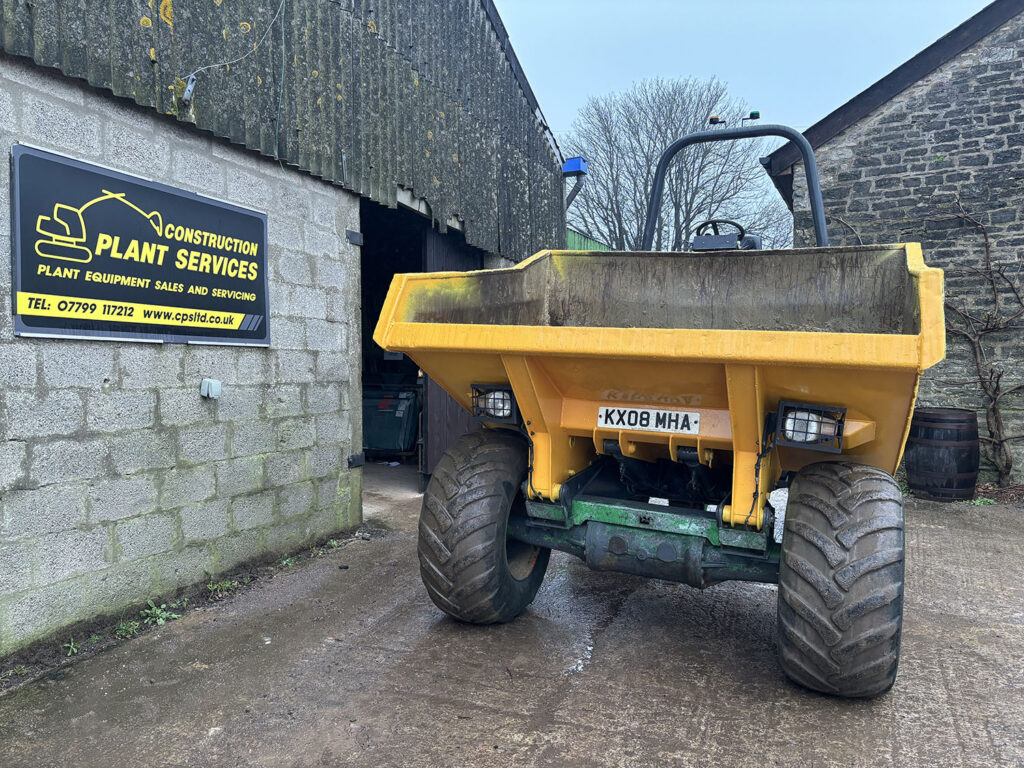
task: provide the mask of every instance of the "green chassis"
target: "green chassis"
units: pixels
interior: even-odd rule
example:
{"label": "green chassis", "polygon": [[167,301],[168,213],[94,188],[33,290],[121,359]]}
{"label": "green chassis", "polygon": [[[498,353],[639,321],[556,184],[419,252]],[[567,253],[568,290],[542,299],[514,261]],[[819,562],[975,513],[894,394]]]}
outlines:
{"label": "green chassis", "polygon": [[525,501],[527,515],[509,517],[508,535],[521,541],[570,553],[584,560],[591,569],[616,571],[679,582],[701,587],[728,580],[777,583],[780,547],[769,534],[767,524],[761,532],[727,527],[709,515],[676,507],[667,507],[639,502],[578,495],[568,504]]}

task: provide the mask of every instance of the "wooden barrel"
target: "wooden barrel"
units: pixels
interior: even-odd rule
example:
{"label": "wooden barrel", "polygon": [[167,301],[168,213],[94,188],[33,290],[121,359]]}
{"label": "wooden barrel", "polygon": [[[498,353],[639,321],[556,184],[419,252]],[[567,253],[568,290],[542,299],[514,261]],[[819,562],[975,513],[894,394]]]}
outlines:
{"label": "wooden barrel", "polygon": [[944,502],[973,499],[979,470],[980,452],[977,416],[974,411],[954,408],[916,408],[913,416],[905,453],[905,465],[908,485],[917,497]]}

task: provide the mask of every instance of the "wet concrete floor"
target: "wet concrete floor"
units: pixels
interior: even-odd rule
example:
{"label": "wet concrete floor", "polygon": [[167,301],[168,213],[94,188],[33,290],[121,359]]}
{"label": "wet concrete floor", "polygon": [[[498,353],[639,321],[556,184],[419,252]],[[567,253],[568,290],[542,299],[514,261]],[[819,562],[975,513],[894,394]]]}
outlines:
{"label": "wet concrete floor", "polygon": [[704,591],[622,575],[594,573],[567,556],[556,555],[531,610],[509,625],[485,628],[460,625],[442,616],[427,599],[418,578],[414,534],[419,502],[414,474],[405,468],[368,467],[365,482],[366,518],[390,528],[265,581],[227,603],[189,612],[183,619],[0,697],[0,767],[49,766],[284,766],[759,766],[979,766],[1024,766],[1024,541],[1020,508],[908,504],[908,579],[903,658],[895,691],[874,701],[843,701],[816,695],[786,682],[775,661],[775,588],[729,583]]}

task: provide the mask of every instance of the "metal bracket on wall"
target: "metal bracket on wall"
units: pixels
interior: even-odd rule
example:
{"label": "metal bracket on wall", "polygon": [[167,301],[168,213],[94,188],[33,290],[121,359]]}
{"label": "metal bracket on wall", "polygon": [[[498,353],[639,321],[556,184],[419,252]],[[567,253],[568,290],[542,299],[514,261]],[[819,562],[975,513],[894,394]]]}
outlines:
{"label": "metal bracket on wall", "polygon": [[357,468],[365,465],[365,453],[361,452],[349,456],[347,462],[349,468]]}
{"label": "metal bracket on wall", "polygon": [[362,246],[364,242],[362,233],[360,232],[346,229],[345,234],[347,242],[353,245]]}

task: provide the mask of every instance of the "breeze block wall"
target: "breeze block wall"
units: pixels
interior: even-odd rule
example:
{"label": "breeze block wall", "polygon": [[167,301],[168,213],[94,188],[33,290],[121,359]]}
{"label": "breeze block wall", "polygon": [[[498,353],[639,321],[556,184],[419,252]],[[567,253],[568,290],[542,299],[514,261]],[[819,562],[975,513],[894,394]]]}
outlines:
{"label": "breeze block wall", "polygon": [[[0,215],[0,242],[8,244],[0,265],[0,294],[8,305],[0,315],[0,657],[76,621],[120,609],[263,554],[287,551],[360,522],[360,471],[347,469],[347,456],[360,450],[359,252],[345,240],[345,229],[359,230],[358,197],[302,173],[283,169],[274,162],[23,60],[0,55],[0,144],[6,154],[18,141],[268,213],[271,348],[251,348],[16,338],[11,315],[10,214]],[[205,376],[224,382],[219,400],[200,398],[200,382]],[[10,162],[1,164],[0,206],[10,211]]]}
{"label": "breeze block wall", "polygon": [[[985,233],[960,217],[958,203],[985,228],[992,264],[1003,271],[1024,291],[1024,18],[1023,13],[893,98],[880,108],[816,150],[831,244],[921,242],[926,263],[945,269],[946,300],[980,318],[994,307],[990,283],[981,275],[985,259]],[[923,374],[918,404],[978,409],[981,435],[987,436],[983,401],[971,349],[961,337],[947,332],[947,360]],[[1004,368],[1003,390],[1024,383],[1024,321],[1023,317],[1011,328],[991,335],[985,342],[991,361]],[[815,243],[801,164],[794,169],[795,244],[799,247]],[[1024,390],[1001,398],[1007,435],[1024,435]],[[1010,444],[1014,459],[1013,481],[1024,482],[1024,439]],[[1003,315],[1019,304],[1008,283],[999,279]],[[947,328],[957,322],[957,315],[947,309]],[[995,479],[983,460],[983,479]]]}

